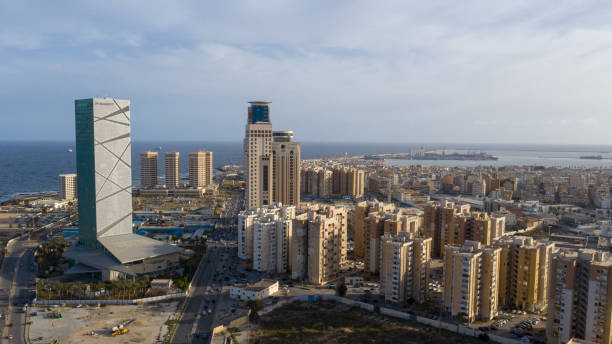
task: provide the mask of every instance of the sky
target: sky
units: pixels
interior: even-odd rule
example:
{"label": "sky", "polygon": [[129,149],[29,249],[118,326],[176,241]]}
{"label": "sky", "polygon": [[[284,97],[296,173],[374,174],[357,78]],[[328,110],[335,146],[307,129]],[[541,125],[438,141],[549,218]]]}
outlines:
{"label": "sky", "polygon": [[294,130],[297,141],[399,142],[612,144],[612,1],[328,1],[238,0],[232,1],[6,1],[0,4],[0,140],[74,140],[74,99],[105,96],[131,99],[133,140],[239,141],[243,138],[249,100],[271,100],[271,117],[275,130]]}

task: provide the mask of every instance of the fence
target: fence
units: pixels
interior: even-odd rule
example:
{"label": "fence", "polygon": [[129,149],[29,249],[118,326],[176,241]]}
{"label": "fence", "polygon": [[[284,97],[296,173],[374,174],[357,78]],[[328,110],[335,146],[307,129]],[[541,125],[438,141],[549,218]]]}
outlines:
{"label": "fence", "polygon": [[32,302],[36,305],[58,305],[62,304],[71,305],[76,305],[80,304],[85,305],[99,304],[120,305],[130,305],[144,303],[148,303],[175,299],[187,297],[187,293],[174,293],[176,294],[171,294],[153,297],[144,298],[128,300],[60,300],[35,300]]}
{"label": "fence", "polygon": [[[381,314],[396,318],[412,321],[432,327],[439,328],[452,332],[473,337],[477,337],[485,333],[475,329],[438,320],[431,319],[383,307],[377,309]],[[322,294],[324,295],[313,295],[299,296],[280,301],[277,304],[266,307],[257,314],[261,315],[265,314],[286,304],[298,301],[315,302],[319,300],[331,300],[355,307],[374,312],[377,308],[373,305],[334,295]],[[496,342],[502,344],[520,344],[520,341],[491,334],[487,334],[490,341]]]}

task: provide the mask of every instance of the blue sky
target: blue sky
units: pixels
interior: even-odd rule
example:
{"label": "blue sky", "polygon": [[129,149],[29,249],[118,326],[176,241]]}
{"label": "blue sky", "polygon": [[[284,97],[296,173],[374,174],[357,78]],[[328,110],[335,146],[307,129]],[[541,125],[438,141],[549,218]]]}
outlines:
{"label": "blue sky", "polygon": [[505,143],[562,143],[611,144],[612,140],[612,3],[601,1],[578,2],[570,1],[273,1],[180,1],[174,2],[128,1],[4,1],[0,6],[0,89],[1,111],[0,140],[72,140],[74,136],[73,100],[97,95],[132,99],[132,132],[134,140],[240,140],[243,135],[248,100],[272,100],[271,118],[276,129],[294,129],[297,141],[321,141]]}

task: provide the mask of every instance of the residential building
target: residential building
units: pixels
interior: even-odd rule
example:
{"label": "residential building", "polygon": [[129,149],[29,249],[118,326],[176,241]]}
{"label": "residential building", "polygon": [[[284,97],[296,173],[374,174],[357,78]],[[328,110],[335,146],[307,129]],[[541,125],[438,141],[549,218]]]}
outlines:
{"label": "residential building", "polygon": [[210,151],[189,152],[189,181],[190,187],[195,188],[208,187],[212,185],[213,181],[213,153]]}
{"label": "residential building", "polygon": [[337,277],[341,266],[346,260],[347,246],[348,212],[346,208],[341,206],[311,206],[306,213],[298,215],[294,220],[290,262],[292,279],[306,280],[310,283],[322,284]]}
{"label": "residential building", "polygon": [[254,300],[258,299],[261,300],[265,299],[278,292],[279,288],[279,282],[274,280],[267,280],[263,279],[253,284],[247,285],[235,285],[230,287],[229,294],[230,298],[238,299],[242,301]]}
{"label": "residential building", "polygon": [[432,238],[432,256],[437,257],[441,257],[444,253],[444,247],[446,243],[445,237],[448,236],[448,232],[454,227],[454,214],[469,214],[470,210],[470,205],[456,205],[453,203],[445,200],[441,203],[437,202],[428,202],[424,207],[423,229],[424,235]]}
{"label": "residential building", "polygon": [[549,289],[550,296],[549,301],[547,323],[547,333],[548,343],[555,344],[567,343],[574,339],[578,339],[590,343],[608,344],[612,343],[612,284],[611,280],[612,272],[612,253],[587,249],[574,250],[570,249],[563,249],[553,255],[551,267],[551,277]]}
{"label": "residential building", "polygon": [[270,102],[252,101],[248,110],[248,120],[246,125],[245,138],[243,144],[243,158],[246,171],[246,200],[248,208],[256,208],[272,204],[273,197],[272,192],[273,177],[272,146],[273,140],[269,106]]}
{"label": "residential building", "polygon": [[479,242],[467,240],[463,246],[453,245],[446,245],[443,261],[443,308],[444,312],[463,321],[472,322],[476,320],[489,321],[498,315],[498,302],[499,270],[501,247],[485,247]]}
{"label": "residential building", "polygon": [[[292,224],[286,224],[287,221],[292,221],[295,217],[296,210],[295,206],[284,206],[281,204],[274,204],[265,207],[249,209],[241,212],[238,216],[238,258],[246,260],[253,260],[253,266],[260,271],[264,271],[272,270],[271,266],[276,266],[276,253],[283,253],[282,261],[281,265],[286,269],[288,262],[290,251],[289,249],[291,240]],[[257,227],[257,238],[255,231]],[[270,241],[274,239],[274,243]],[[281,240],[280,244],[277,240]]]}
{"label": "residential building", "polygon": [[77,174],[59,174],[59,186],[58,199],[63,200],[73,200],[77,198]]}
{"label": "residential building", "polygon": [[354,245],[354,254],[358,257],[365,258],[365,252],[366,238],[365,233],[365,220],[371,212],[392,212],[396,207],[391,203],[386,203],[375,201],[365,201],[357,203],[353,211]]}
{"label": "residential building", "polygon": [[64,257],[68,259],[71,267],[64,273],[79,278],[89,278],[105,280],[132,278],[141,275],[154,275],[171,271],[179,266],[179,255],[184,249],[132,233],[132,193],[130,137],[130,101],[106,98],[89,98],[75,101],[77,173],[79,182],[77,186],[79,223],[79,239],[64,252]]}
{"label": "residential building", "polygon": [[158,163],[158,152],[140,152],[141,186],[144,187],[154,187],[157,185],[158,177],[158,169],[157,171]]}
{"label": "residential building", "polygon": [[446,245],[462,245],[466,240],[477,241],[484,245],[491,245],[492,241],[501,237],[505,231],[505,217],[501,216],[490,216],[486,213],[482,212],[474,212],[470,213],[458,213],[453,216],[451,223],[443,234],[443,243]]}
{"label": "residential building", "polygon": [[279,208],[275,213],[269,213],[262,217],[255,219],[253,226],[253,269],[257,271],[269,273],[285,273],[289,272],[289,262],[291,251],[293,218],[295,218],[295,206]]}
{"label": "residential building", "polygon": [[429,282],[431,247],[432,238],[416,238],[414,233],[403,232],[396,235],[390,234],[384,234],[381,239],[381,251],[380,284],[381,292],[385,297],[386,301],[397,303],[402,303],[412,299],[418,302],[423,302],[426,300]]}
{"label": "residential building", "polygon": [[537,241],[530,237],[518,236],[504,237],[493,241],[492,245],[502,249],[500,256],[499,301],[500,307],[507,307],[511,309],[519,309],[531,312],[544,312],[548,304],[549,272],[551,257],[555,244],[550,242]]}
{"label": "residential building", "polygon": [[178,188],[180,183],[179,166],[179,152],[165,152],[165,184],[167,188]]}
{"label": "residential building", "polygon": [[365,272],[370,275],[374,275],[379,273],[381,262],[381,237],[385,234],[396,236],[404,232],[411,233],[416,235],[418,232],[418,217],[411,215],[405,215],[401,209],[397,209],[392,212],[371,212],[365,220],[364,235],[366,239],[364,245],[364,256]]}
{"label": "residential building", "polygon": [[300,143],[292,141],[293,131],[273,131],[272,156],[272,176],[273,181],[272,186],[273,202],[288,205],[299,205],[300,199],[300,166],[301,162]]}

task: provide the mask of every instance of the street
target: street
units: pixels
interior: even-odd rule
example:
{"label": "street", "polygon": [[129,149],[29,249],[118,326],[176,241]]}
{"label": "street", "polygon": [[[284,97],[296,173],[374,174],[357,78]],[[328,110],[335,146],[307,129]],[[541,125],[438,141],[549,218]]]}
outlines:
{"label": "street", "polygon": [[25,314],[23,311],[23,305],[30,303],[34,295],[28,291],[33,288],[31,285],[35,280],[36,273],[33,269],[34,255],[37,243],[33,241],[19,239],[12,243],[7,249],[7,254],[0,269],[0,313],[2,313],[2,338],[0,343],[25,343]]}
{"label": "street", "polygon": [[[185,301],[183,313],[173,338],[172,343],[178,344],[187,343],[208,343],[212,334],[214,323],[217,313],[217,305],[221,296],[216,287],[213,287],[213,278],[218,265],[223,260],[219,259],[224,253],[227,254],[231,248],[226,247],[218,247],[214,244],[210,244],[207,249],[199,269],[193,278],[192,287],[192,291]],[[199,338],[195,336],[197,333],[206,335]],[[202,314],[206,309],[206,315]]]}

